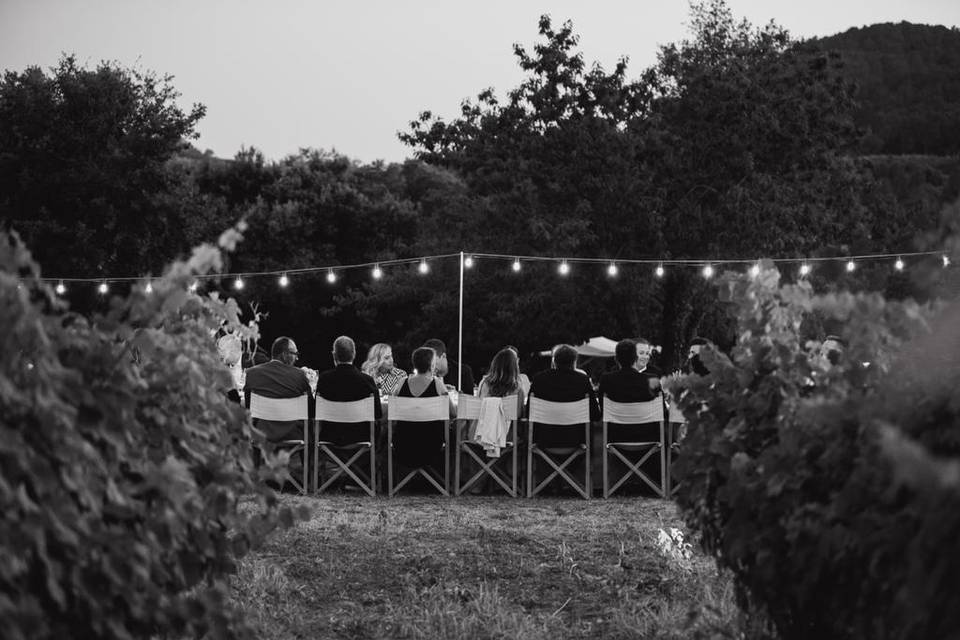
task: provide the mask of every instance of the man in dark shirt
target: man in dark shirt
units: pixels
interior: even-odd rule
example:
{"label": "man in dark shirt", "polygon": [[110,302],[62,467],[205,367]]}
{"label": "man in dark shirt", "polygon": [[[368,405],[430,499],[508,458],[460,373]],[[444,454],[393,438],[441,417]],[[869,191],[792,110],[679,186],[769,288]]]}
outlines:
{"label": "man in dark shirt", "polygon": [[[552,368],[535,376],[531,383],[530,395],[545,400],[555,402],[573,402],[588,397],[590,416],[592,422],[600,421],[601,415],[595,392],[587,375],[576,370],[577,356],[576,350],[571,345],[558,345],[553,351]],[[542,435],[549,438],[549,446],[568,446],[582,442],[583,436],[578,430],[559,429],[555,427]],[[540,432],[535,428],[534,440],[541,441]]]}
{"label": "man in dark shirt", "polygon": [[[656,378],[638,370],[637,342],[625,338],[616,345],[615,359],[619,367],[617,371],[605,374],[601,379],[599,387],[601,402],[606,398],[615,402],[627,403],[647,402],[659,397],[659,383]],[[614,424],[610,425],[608,434],[610,441],[656,441],[660,439],[659,423],[651,423],[650,428],[638,432],[634,426]],[[637,436],[642,435],[642,439]]]}
{"label": "man in dark shirt", "polygon": [[[445,343],[441,340],[434,338],[426,341],[423,346],[433,349],[436,354],[437,375],[442,377],[445,385],[467,395],[473,395],[475,383],[472,369],[469,365],[460,363],[449,358],[447,354]],[[458,388],[458,366],[460,368],[461,382]]]}
{"label": "man in dark shirt", "polygon": [[[375,416],[379,421],[382,411],[380,398],[375,382],[371,376],[360,371],[354,364],[356,349],[354,341],[349,336],[339,336],[333,343],[332,354],[335,367],[318,375],[316,389],[316,397],[338,402],[347,402],[360,400],[373,395]],[[328,422],[324,422],[319,435],[320,439],[338,444],[344,444],[358,440],[355,425]],[[359,440],[367,440],[364,435]]]}
{"label": "man in dark shirt", "polygon": [[[291,398],[310,394],[310,387],[306,376],[302,370],[294,366],[298,356],[297,346],[290,337],[279,337],[274,342],[271,349],[272,359],[268,362],[247,369],[245,374],[244,393],[248,395],[252,393],[269,398]],[[257,420],[256,427],[263,432],[269,441],[276,442],[292,439],[300,440],[303,436],[301,421],[279,421]]]}

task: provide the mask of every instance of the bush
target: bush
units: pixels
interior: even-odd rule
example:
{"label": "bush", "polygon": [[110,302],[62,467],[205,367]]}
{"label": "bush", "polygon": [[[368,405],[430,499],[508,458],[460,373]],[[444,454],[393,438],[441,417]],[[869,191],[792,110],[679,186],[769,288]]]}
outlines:
{"label": "bush", "polygon": [[[691,424],[676,469],[680,485],[677,499],[689,526],[700,533],[703,547],[734,574],[743,609],[764,611],[782,638],[943,638],[960,628],[960,472],[948,458],[960,458],[960,371],[958,367],[960,312],[956,306],[938,313],[910,302],[890,302],[875,294],[815,296],[807,283],[781,286],[778,273],[768,265],[759,277],[727,276],[722,289],[739,324],[738,342],[729,357],[711,350],[703,356],[711,375],[685,377],[668,384]],[[801,341],[803,321],[814,315],[842,324],[848,347],[840,365],[829,367],[811,354],[816,344]]]}
{"label": "bush", "polygon": [[[235,302],[189,294],[186,287],[195,274],[220,268],[221,253],[210,245],[196,250],[189,261],[172,265],[150,294],[135,286],[129,296],[113,298],[107,313],[88,319],[71,314],[39,279],[39,270],[15,234],[0,237],[0,614],[4,638],[139,638],[184,634],[229,637],[246,635],[240,616],[224,607],[224,576],[234,568],[234,559],[262,541],[278,522],[290,523],[294,515],[278,506],[276,496],[259,480],[251,461],[251,428],[244,409],[224,398],[230,375],[217,358],[212,336],[221,327],[253,336],[257,327],[242,327]],[[255,495],[258,513],[242,515],[237,508],[240,495]],[[231,248],[240,235],[236,229],[221,237],[221,246]],[[264,475],[276,475],[283,460],[272,459]]]}

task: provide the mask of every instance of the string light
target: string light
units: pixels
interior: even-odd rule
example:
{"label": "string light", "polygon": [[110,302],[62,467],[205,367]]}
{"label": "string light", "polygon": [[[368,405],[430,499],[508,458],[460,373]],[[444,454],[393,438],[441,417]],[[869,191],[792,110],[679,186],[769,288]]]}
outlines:
{"label": "string light", "polygon": [[152,282],[148,281],[147,282],[144,289],[145,294],[152,294],[153,290]]}
{"label": "string light", "polygon": [[245,284],[243,280],[239,275],[235,280],[234,282],[234,286],[235,290],[239,290],[238,291],[243,289]]}
{"label": "string light", "polygon": [[375,265],[373,269],[372,270],[372,277],[377,280],[381,279],[383,274],[382,270],[379,265]]}
{"label": "string light", "polygon": [[702,273],[705,278],[710,279],[714,274],[714,268],[709,263],[703,267]]}
{"label": "string light", "polygon": [[618,273],[618,268],[615,262],[611,262],[607,269],[608,276],[612,277],[616,277]]}
{"label": "string light", "polygon": [[429,266],[426,261],[425,259],[422,259],[418,267],[419,273],[423,274],[427,274],[429,271]]}
{"label": "string light", "polygon": [[852,272],[855,270],[856,266],[854,261],[853,260],[849,260],[846,264],[846,271],[848,272]]}
{"label": "string light", "polygon": [[661,263],[656,267],[655,272],[656,277],[661,278],[664,276],[664,268],[662,263]]}
{"label": "string light", "polygon": [[901,258],[900,259],[899,256],[895,262],[894,266],[897,271],[902,271],[904,268],[904,264]]}
{"label": "string light", "polygon": [[520,272],[521,268],[521,263],[519,259],[514,259],[513,263],[512,264],[512,270],[515,272]]}
{"label": "string light", "polygon": [[57,294],[63,296],[66,292],[66,288],[62,280],[56,285],[55,290]]}
{"label": "string light", "polygon": [[280,287],[285,288],[289,285],[289,280],[288,276],[285,272],[284,274],[282,274],[278,280],[278,283]]}
{"label": "string light", "polygon": [[474,265],[474,261],[472,256],[467,256],[464,260],[464,267],[467,268],[472,268]]}
{"label": "string light", "polygon": [[950,264],[950,260],[948,256],[944,254],[942,257],[942,261],[943,267],[948,267]]}
{"label": "string light", "polygon": [[809,264],[803,263],[800,267],[799,272],[801,276],[805,276],[809,275],[811,271],[811,267]]}
{"label": "string light", "polygon": [[109,287],[106,281],[102,281],[98,287],[98,292],[100,295],[104,295],[109,292]]}
{"label": "string light", "polygon": [[756,277],[759,276],[761,268],[759,263],[755,263],[751,267],[749,271],[749,272],[752,277]]}
{"label": "string light", "polygon": [[337,278],[337,276],[334,270],[333,269],[329,269],[327,273],[326,278],[327,282],[332,284],[336,282]]}
{"label": "string light", "polygon": [[[189,285],[188,290],[192,293],[196,292],[199,284],[198,281],[195,280]],[[240,281],[240,288],[242,288],[242,281]]]}
{"label": "string light", "polygon": [[558,267],[558,273],[563,276],[568,275],[570,268],[568,263],[564,259]]}

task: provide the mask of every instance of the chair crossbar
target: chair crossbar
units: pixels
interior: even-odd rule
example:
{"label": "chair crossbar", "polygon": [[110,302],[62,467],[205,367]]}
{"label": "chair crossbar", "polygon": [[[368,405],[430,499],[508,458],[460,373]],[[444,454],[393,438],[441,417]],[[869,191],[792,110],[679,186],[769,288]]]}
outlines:
{"label": "chair crossbar", "polygon": [[[514,473],[508,476],[498,467],[498,463],[510,460],[503,455],[497,458],[486,458],[478,454],[475,449],[477,445],[469,446],[473,443],[461,443],[461,451],[465,452],[476,462],[480,465],[480,469],[463,484],[459,484],[459,459],[456,477],[457,483],[455,490],[455,495],[459,496],[481,478],[487,476],[492,478],[512,497],[516,497],[516,460],[512,460]],[[512,443],[508,443],[505,451],[509,450],[515,459],[515,449]],[[511,482],[514,486],[508,485],[507,481]]]}
{"label": "chair crossbar", "polygon": [[346,474],[350,478],[371,497],[375,496],[375,488],[369,476],[361,470],[354,471],[352,467],[359,458],[369,452],[373,455],[371,443],[356,443],[364,446],[358,447],[351,457],[345,461],[337,455],[330,447],[331,443],[318,443],[318,451],[322,453],[336,465],[337,469],[317,488],[317,492],[321,492],[328,488],[336,480]]}
{"label": "chair crossbar", "polygon": [[565,471],[566,467],[580,458],[585,456],[587,451],[586,445],[581,445],[580,448],[572,453],[558,465],[549,453],[536,445],[531,445],[531,453],[537,455],[548,463],[555,470],[530,491],[530,496],[536,495],[559,475],[583,497],[588,500],[589,496],[585,484],[582,485]]}
{"label": "chair crossbar", "polygon": [[635,475],[644,482],[661,497],[664,497],[664,489],[658,485],[640,468],[653,454],[658,453],[661,449],[660,443],[644,443],[652,445],[636,463],[627,458],[617,447],[618,443],[611,443],[607,445],[608,450],[629,468],[620,479],[609,488],[606,497],[613,493],[630,478]]}

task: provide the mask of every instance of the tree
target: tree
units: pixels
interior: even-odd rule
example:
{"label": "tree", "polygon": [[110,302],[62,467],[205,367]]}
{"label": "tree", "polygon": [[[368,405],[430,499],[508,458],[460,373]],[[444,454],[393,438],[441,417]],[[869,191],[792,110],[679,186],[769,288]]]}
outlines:
{"label": "tree", "polygon": [[194,127],[206,110],[195,104],[187,114],[176,105],[177,95],[169,78],[104,63],[92,70],[78,66],[74,56],[65,56],[48,74],[33,66],[20,73],[7,71],[0,86],[0,184],[0,218],[5,228],[17,230],[50,274],[79,277],[158,273],[166,262],[189,249],[182,232],[184,225],[176,204],[162,198],[173,190],[176,184],[164,165],[188,138],[195,137]]}

